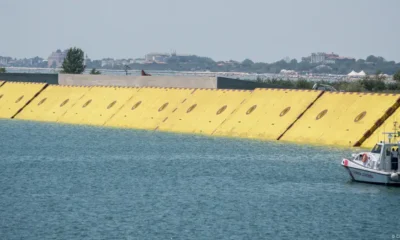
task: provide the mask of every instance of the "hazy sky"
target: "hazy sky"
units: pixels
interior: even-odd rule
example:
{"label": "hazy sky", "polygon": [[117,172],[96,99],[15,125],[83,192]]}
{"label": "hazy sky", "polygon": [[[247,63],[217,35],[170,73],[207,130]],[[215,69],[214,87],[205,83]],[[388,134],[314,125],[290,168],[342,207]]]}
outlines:
{"label": "hazy sky", "polygon": [[59,48],[64,49],[74,46],[81,47],[90,58],[99,59],[104,57],[121,58],[130,58],[143,57],[146,53],[155,51],[168,52],[173,48],[179,53],[193,54],[211,57],[215,60],[242,60],[249,58],[255,61],[272,62],[287,57],[299,59],[316,51],[334,52],[344,56],[351,56],[357,58],[365,58],[370,54],[382,56],[388,60],[400,61],[400,0],[148,0],[144,1],[126,0],[0,0],[0,55],[20,58],[38,56],[47,58],[49,54]]}

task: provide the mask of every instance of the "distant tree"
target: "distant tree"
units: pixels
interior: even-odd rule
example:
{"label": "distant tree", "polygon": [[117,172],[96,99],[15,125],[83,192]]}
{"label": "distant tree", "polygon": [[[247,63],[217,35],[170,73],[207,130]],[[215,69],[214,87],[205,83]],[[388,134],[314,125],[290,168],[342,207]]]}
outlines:
{"label": "distant tree", "polygon": [[249,67],[255,63],[253,61],[249,59],[245,59],[242,63],[243,66],[245,67]]}
{"label": "distant tree", "polygon": [[90,73],[90,74],[94,75],[98,75],[102,73],[101,72],[97,70],[95,69],[97,68],[93,68]]}
{"label": "distant tree", "polygon": [[383,57],[377,56],[379,57],[372,55],[371,55],[367,57],[366,60],[368,62],[379,63],[377,62],[381,63],[386,61],[385,60]]}
{"label": "distant tree", "polygon": [[361,83],[364,89],[368,91],[375,92],[377,92],[385,90],[386,88],[385,82],[377,79],[375,78],[371,78],[371,76],[367,75],[361,80]]}
{"label": "distant tree", "polygon": [[366,60],[368,62],[372,62],[376,63],[378,60],[378,58],[373,55],[371,55],[367,57]]}
{"label": "distant tree", "polygon": [[377,70],[375,74],[375,80],[378,81],[383,81],[387,78],[382,74],[384,73],[380,70]]}
{"label": "distant tree", "polygon": [[295,59],[292,59],[290,62],[290,63],[292,66],[296,66],[298,63],[299,62]]}
{"label": "distant tree", "polygon": [[399,70],[394,74],[393,79],[394,80],[400,82],[400,70]]}
{"label": "distant tree", "polygon": [[314,83],[306,80],[307,79],[300,79],[296,81],[296,88],[299,89],[312,89]]}
{"label": "distant tree", "polygon": [[5,68],[3,67],[0,68],[0,73],[6,73],[7,72]]}
{"label": "distant tree", "polygon": [[359,64],[364,64],[365,62],[365,60],[363,59],[358,59],[356,62]]}
{"label": "distant tree", "polygon": [[77,48],[74,47],[69,49],[62,65],[62,73],[75,74],[80,74],[84,72],[86,66],[84,64],[84,53],[81,49]]}

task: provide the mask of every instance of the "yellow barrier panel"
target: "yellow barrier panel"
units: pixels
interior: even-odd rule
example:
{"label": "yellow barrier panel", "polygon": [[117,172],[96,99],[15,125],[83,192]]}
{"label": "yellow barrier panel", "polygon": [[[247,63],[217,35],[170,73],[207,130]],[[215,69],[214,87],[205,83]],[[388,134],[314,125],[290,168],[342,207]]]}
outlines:
{"label": "yellow barrier panel", "polygon": [[275,140],[279,138],[286,130],[306,109],[322,92],[320,91],[304,91],[284,89],[255,89],[248,100],[243,103],[237,111],[228,117],[226,121],[215,131],[214,135],[231,136],[238,137],[262,139]]}
{"label": "yellow barrier panel", "polygon": [[[388,136],[383,134],[385,132],[397,132],[400,130],[399,125],[400,127],[400,107],[399,109],[400,103],[400,99],[398,99],[397,103],[393,107],[386,111],[385,116],[381,119],[376,122],[375,125],[376,128],[370,131],[370,136],[365,136],[364,142],[360,142],[363,144],[361,146],[365,148],[370,148],[374,146],[377,142],[382,141],[389,141]],[[397,138],[397,141],[399,141],[399,138]]]}
{"label": "yellow barrier panel", "polygon": [[58,122],[77,124],[102,125],[120,109],[138,90],[137,88],[104,87],[91,87],[89,91],[72,106],[64,115],[59,118]]}
{"label": "yellow barrier panel", "polygon": [[239,90],[226,90],[204,89],[198,89],[180,105],[177,108],[168,118],[159,125],[158,130],[162,131],[166,131],[190,133],[212,134],[217,128],[246,98],[250,96],[251,91]]}
{"label": "yellow barrier panel", "polygon": [[333,92],[325,92],[315,103],[293,126],[280,140],[303,143],[310,143],[320,145],[353,146],[357,144],[370,129],[374,126],[375,122],[382,118],[387,110],[396,103],[398,96],[381,94],[351,93]]}
{"label": "yellow barrier panel", "polygon": [[6,82],[4,81],[0,81],[0,87]]}
{"label": "yellow barrier panel", "polygon": [[142,129],[150,129],[154,130],[159,124],[167,118],[176,107],[179,104],[187,98],[195,89],[164,88],[140,88],[138,92],[104,125],[109,126]]}
{"label": "yellow barrier panel", "polygon": [[5,82],[0,88],[0,118],[11,118],[15,116],[22,108],[44,88],[48,84],[42,83],[31,83],[9,82]]}
{"label": "yellow barrier panel", "polygon": [[70,108],[87,92],[90,90],[90,87],[61,86],[61,85],[50,85],[37,97],[28,105],[24,109],[21,113],[17,115],[16,119],[21,119],[43,121],[50,121],[55,122]]}

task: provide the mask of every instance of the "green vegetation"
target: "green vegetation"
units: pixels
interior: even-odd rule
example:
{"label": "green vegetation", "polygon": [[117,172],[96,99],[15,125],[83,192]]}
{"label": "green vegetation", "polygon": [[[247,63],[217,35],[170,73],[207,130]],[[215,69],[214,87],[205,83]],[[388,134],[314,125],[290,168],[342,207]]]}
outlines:
{"label": "green vegetation", "polygon": [[76,74],[80,74],[84,72],[86,66],[84,64],[84,53],[81,49],[77,48],[73,47],[75,48],[70,48],[67,53],[67,55],[62,65],[62,69],[61,73]]}
{"label": "green vegetation", "polygon": [[102,73],[99,71],[95,69],[97,68],[93,68],[90,73],[90,74],[95,75],[99,75]]}
{"label": "green vegetation", "polygon": [[[150,63],[148,64],[138,64],[140,63],[129,64],[130,69],[157,70],[190,71],[232,72],[265,73],[280,73],[281,69],[292,70],[301,73],[328,74],[347,74],[354,70],[357,72],[363,71],[368,74],[375,74],[377,70],[381,70],[385,74],[394,75],[400,68],[400,64],[393,61],[388,61],[381,57],[371,55],[364,59],[341,59],[337,60],[333,63],[311,63],[309,58],[304,58],[300,61],[293,59],[289,61],[280,60],[272,63],[254,62],[250,59],[246,59],[242,62],[230,60],[228,61],[215,61],[210,58],[193,55],[191,56],[170,56],[165,64]],[[88,67],[93,68],[101,68],[101,61],[97,61],[88,62]],[[109,65],[104,68],[125,70],[125,65]]]}
{"label": "green vegetation", "polygon": [[400,70],[396,72],[393,77],[393,80],[400,82]]}
{"label": "green vegetation", "polygon": [[256,82],[260,83],[266,88],[276,88],[299,89],[312,89],[315,83],[330,85],[339,91],[350,92],[375,92],[396,93],[400,91],[400,82],[387,82],[381,75],[377,74],[372,76],[368,75],[363,78],[359,80],[349,81],[335,81],[331,82],[327,81],[309,81],[305,79],[292,80],[271,78],[265,79],[257,78]]}
{"label": "green vegetation", "polygon": [[0,73],[6,73],[7,72],[5,68],[4,67],[0,67]]}

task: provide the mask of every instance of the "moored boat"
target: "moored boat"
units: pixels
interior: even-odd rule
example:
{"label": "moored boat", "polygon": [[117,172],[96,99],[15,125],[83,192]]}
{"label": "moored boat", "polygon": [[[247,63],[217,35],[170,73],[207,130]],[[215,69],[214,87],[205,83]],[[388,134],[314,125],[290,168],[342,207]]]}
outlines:
{"label": "moored boat", "polygon": [[[399,152],[400,142],[395,141],[397,137],[400,136],[400,132],[394,131],[396,132],[385,132],[384,134],[388,136],[388,141],[384,140],[377,143],[376,144],[371,151],[352,154],[352,159],[343,159],[341,164],[348,172],[352,180],[360,182],[389,185],[395,185],[400,186]],[[395,127],[396,129],[396,122]]]}

